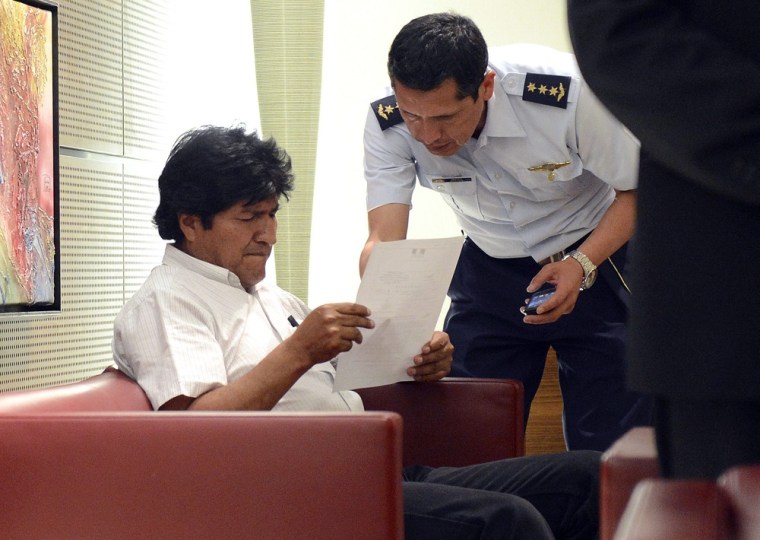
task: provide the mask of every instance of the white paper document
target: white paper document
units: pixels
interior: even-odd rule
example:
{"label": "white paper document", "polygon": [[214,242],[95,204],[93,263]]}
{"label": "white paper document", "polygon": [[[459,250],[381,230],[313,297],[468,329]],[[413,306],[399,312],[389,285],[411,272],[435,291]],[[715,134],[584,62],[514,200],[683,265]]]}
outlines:
{"label": "white paper document", "polygon": [[413,365],[412,357],[420,353],[423,346],[431,337],[439,317],[463,243],[462,236],[427,240],[412,239],[379,243],[373,248],[360,284],[356,302],[369,308],[376,327],[370,330],[361,329],[364,341],[338,357],[338,365],[334,387],[335,391],[383,385],[411,379],[405,371]]}

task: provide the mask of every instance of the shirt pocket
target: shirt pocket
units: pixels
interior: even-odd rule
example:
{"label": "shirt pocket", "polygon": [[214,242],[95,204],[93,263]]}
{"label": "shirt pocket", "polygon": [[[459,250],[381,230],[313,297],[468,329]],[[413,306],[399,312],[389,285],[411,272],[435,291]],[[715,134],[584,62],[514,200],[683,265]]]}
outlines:
{"label": "shirt pocket", "polygon": [[468,173],[460,174],[448,174],[428,173],[418,172],[422,185],[431,189],[439,193],[449,206],[457,212],[468,216],[480,219],[482,216],[478,200],[478,192],[477,179],[476,175]]}
{"label": "shirt pocket", "polygon": [[529,191],[532,197],[537,201],[548,201],[573,196],[584,188],[585,183],[579,180],[584,171],[582,160],[577,156],[559,155],[555,156],[529,159],[513,164],[518,182]]}

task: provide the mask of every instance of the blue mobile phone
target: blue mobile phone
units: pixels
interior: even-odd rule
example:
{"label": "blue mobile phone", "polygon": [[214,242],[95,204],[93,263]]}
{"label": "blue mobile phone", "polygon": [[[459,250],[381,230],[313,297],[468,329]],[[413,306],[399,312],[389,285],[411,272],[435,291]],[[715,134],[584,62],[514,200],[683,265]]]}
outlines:
{"label": "blue mobile phone", "polygon": [[535,315],[537,308],[552,296],[556,290],[554,286],[543,288],[531,294],[527,303],[524,309],[524,313],[527,315]]}

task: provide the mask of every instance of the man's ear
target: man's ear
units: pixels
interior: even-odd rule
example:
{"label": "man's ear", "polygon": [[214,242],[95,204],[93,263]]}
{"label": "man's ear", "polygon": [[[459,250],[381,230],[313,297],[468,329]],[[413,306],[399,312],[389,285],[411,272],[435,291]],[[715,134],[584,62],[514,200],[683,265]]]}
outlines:
{"label": "man's ear", "polygon": [[490,100],[494,93],[495,85],[495,78],[496,74],[490,67],[487,71],[481,84],[482,92],[482,96],[485,102],[486,101]]}
{"label": "man's ear", "polygon": [[203,225],[200,216],[190,214],[180,213],[178,216],[178,222],[185,239],[191,242],[196,240],[196,237],[200,229],[203,229]]}

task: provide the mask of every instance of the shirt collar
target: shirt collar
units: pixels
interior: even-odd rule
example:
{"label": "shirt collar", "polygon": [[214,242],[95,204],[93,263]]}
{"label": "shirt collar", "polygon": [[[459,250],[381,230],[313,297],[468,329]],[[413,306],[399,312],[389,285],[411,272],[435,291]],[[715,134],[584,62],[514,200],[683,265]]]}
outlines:
{"label": "shirt collar", "polygon": [[237,275],[227,269],[202,260],[194,257],[182,251],[172,244],[167,244],[164,256],[162,263],[168,266],[180,267],[194,272],[209,279],[249,292],[253,293],[253,288],[249,291],[243,287]]}
{"label": "shirt collar", "polygon": [[487,137],[526,137],[527,134],[517,116],[511,103],[508,95],[503,86],[506,77],[500,77],[499,73],[497,72],[493,97],[487,103],[487,110],[486,123],[483,130],[483,134]]}

